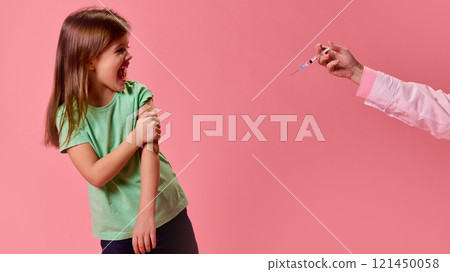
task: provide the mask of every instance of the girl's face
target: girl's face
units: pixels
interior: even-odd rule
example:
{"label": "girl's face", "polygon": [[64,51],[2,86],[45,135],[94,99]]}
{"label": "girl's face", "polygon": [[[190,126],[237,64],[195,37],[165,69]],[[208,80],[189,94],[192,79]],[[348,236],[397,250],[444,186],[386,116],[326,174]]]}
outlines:
{"label": "girl's face", "polygon": [[107,88],[116,91],[122,91],[125,87],[126,78],[129,61],[132,57],[128,50],[128,43],[129,33],[122,38],[109,44],[95,59],[90,67],[90,79],[91,87],[96,88]]}

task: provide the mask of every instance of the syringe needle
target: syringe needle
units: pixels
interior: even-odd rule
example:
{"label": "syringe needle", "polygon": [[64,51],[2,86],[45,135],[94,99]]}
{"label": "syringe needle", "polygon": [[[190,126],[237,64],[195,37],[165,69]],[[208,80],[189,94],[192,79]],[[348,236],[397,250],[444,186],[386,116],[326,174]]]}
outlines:
{"label": "syringe needle", "polygon": [[293,75],[300,70],[308,66],[318,59],[319,57],[323,55],[329,51],[330,47],[328,47],[320,53],[315,56],[306,62],[303,66],[298,69],[293,73],[292,72],[291,76]]}

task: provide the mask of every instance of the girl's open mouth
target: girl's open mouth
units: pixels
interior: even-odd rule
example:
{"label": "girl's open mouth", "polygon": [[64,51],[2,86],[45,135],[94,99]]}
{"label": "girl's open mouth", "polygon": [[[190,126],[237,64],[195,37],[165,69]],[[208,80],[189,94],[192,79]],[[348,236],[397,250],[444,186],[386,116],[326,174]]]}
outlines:
{"label": "girl's open mouth", "polygon": [[127,67],[121,67],[118,72],[118,77],[121,81],[125,82],[126,80],[127,71]]}

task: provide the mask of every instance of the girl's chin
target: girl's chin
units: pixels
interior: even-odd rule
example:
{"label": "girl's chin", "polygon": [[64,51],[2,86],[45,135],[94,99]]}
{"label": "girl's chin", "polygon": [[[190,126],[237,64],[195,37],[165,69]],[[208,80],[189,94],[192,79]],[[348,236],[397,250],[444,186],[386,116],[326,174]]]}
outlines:
{"label": "girl's chin", "polygon": [[117,92],[123,91],[125,88],[125,83],[121,81],[119,81],[114,85],[113,90]]}
{"label": "girl's chin", "polygon": [[122,90],[124,86],[125,88],[126,79],[118,79],[119,86],[123,87],[122,88]]}

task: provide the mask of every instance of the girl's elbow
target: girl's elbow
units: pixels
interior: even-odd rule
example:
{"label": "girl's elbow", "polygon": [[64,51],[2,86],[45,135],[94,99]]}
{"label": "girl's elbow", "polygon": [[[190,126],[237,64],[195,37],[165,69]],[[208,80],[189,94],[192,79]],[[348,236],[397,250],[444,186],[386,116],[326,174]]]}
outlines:
{"label": "girl's elbow", "polygon": [[103,177],[96,175],[94,175],[87,179],[87,180],[91,185],[97,188],[99,188],[105,185],[106,183]]}

